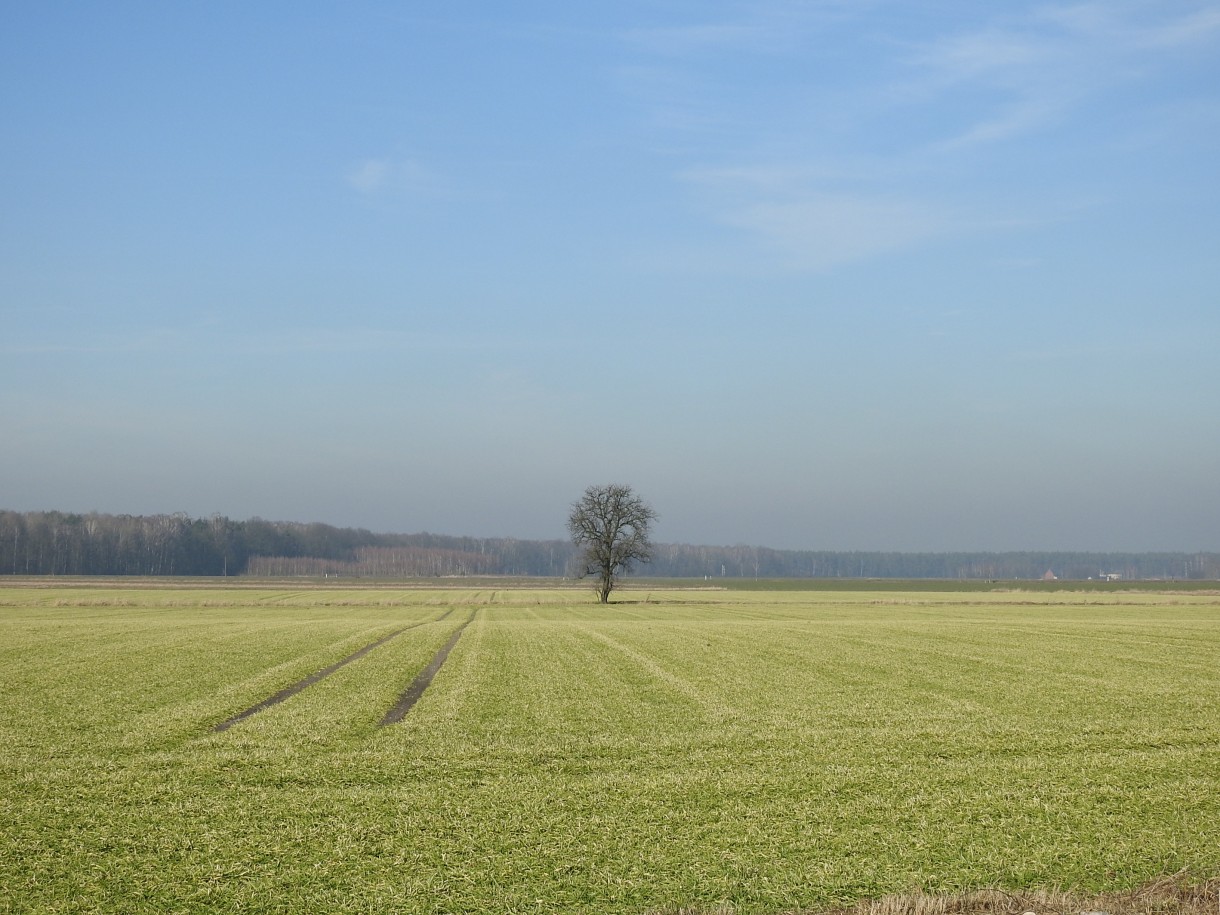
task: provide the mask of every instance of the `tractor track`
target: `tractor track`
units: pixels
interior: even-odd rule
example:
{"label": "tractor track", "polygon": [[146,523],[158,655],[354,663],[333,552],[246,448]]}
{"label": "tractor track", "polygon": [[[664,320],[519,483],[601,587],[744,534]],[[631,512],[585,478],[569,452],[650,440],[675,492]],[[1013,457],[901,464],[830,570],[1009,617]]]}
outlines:
{"label": "tractor track", "polygon": [[[432,622],[439,622],[447,617],[453,610],[449,610],[435,620],[427,620],[400,628],[376,640],[337,662],[283,689],[269,697],[221,722],[212,728],[212,732],[223,732],[239,722],[255,714],[280,703],[313,685],[345,666],[361,658],[376,648],[388,642],[404,632]],[[469,623],[468,619],[466,624],[459,628],[458,633]]]}
{"label": "tractor track", "polygon": [[440,649],[426,668],[419,674],[402,695],[396,705],[388,711],[380,723],[381,728],[401,722],[431,683],[433,678],[443,665],[452,649],[460,638],[464,630],[474,619],[477,611],[472,611],[469,617],[454,632],[444,646]]}

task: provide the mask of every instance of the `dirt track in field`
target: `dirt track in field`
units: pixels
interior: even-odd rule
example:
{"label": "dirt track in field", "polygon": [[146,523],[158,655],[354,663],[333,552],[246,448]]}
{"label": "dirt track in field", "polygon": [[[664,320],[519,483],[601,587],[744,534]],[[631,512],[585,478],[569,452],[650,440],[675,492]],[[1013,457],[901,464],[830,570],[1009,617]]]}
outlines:
{"label": "dirt track in field", "polygon": [[[793,915],[801,913],[828,915],[1031,915],[1179,915],[1215,915],[1220,912],[1220,876],[1203,879],[1184,870],[1128,891],[1097,894],[1043,889],[1004,891],[992,889],[967,892],[955,895],[935,895],[918,892],[862,901],[853,906],[826,910],[793,910]],[[705,910],[687,909],[682,911],[688,915],[698,915]],[[708,915],[718,910],[707,910]]]}
{"label": "dirt track in field", "polygon": [[473,611],[470,616],[453,634],[428,665],[415,679],[401,697],[396,705],[388,711],[380,723],[382,727],[400,722],[417,702],[447,658],[450,652],[460,638],[465,628],[473,621],[475,615]]}
{"label": "dirt track in field", "polygon": [[453,611],[450,610],[435,620],[426,620],[399,629],[367,645],[332,665],[309,676],[281,690],[273,695],[225,720],[213,727],[213,732],[223,732],[242,720],[282,702],[310,686],[315,684],[343,667],[361,658],[376,648],[388,642],[404,632],[432,622],[440,622]]}

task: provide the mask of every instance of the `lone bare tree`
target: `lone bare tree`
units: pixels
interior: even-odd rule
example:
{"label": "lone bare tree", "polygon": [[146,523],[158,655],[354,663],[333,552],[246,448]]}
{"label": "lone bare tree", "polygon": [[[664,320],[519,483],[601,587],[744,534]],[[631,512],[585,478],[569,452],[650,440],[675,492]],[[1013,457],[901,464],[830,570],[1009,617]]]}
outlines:
{"label": "lone bare tree", "polygon": [[590,486],[572,507],[568,520],[568,528],[574,543],[583,549],[579,558],[582,575],[597,576],[597,593],[601,603],[608,603],[609,596],[621,573],[629,570],[633,563],[651,560],[652,545],[649,536],[650,524],[657,519],[656,512],[627,486],[611,484],[603,486]]}

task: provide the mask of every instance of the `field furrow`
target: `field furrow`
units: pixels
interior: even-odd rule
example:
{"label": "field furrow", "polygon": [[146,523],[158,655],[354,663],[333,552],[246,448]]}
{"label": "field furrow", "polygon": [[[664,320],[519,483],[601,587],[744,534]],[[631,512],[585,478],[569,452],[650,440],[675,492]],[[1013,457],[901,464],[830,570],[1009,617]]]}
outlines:
{"label": "field furrow", "polygon": [[[1220,874],[1220,601],[1216,595],[733,591],[636,589],[606,607],[573,590],[107,588],[69,587],[0,591],[0,912],[640,912],[726,905],[739,913],[776,913],[898,892],[1061,886],[1119,891],[1178,871],[1201,878]],[[226,729],[213,726],[306,680],[309,685]],[[379,725],[406,694],[414,705],[393,728]]]}

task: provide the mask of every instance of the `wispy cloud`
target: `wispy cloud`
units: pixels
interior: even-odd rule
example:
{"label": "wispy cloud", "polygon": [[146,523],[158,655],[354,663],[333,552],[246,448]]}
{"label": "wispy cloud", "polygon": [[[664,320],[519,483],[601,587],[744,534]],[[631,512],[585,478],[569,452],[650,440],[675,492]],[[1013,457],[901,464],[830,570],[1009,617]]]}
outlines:
{"label": "wispy cloud", "polygon": [[953,223],[948,215],[918,201],[841,195],[816,195],[808,198],[755,203],[724,215],[728,223],[762,235],[783,252],[789,265],[798,269],[823,270],[883,253],[906,248],[945,233]]}
{"label": "wispy cloud", "polygon": [[346,184],[362,195],[369,196],[383,194],[406,194],[436,191],[440,186],[439,176],[414,159],[368,158],[353,165],[345,175]]}
{"label": "wispy cloud", "polygon": [[784,53],[799,50],[809,35],[828,25],[857,17],[876,4],[873,0],[816,0],[812,2],[791,2],[787,0],[754,0],[749,4],[731,4],[727,15],[698,22],[632,28],[621,31],[618,36],[623,43],[638,52],[669,57],[679,57],[709,53],[744,53],[763,54]]}
{"label": "wispy cloud", "polygon": [[816,0],[807,3],[790,0],[753,0],[749,3],[731,3],[717,10],[712,4],[699,10],[705,17],[699,20],[624,29],[614,35],[627,57],[615,70],[621,84],[644,106],[652,126],[682,130],[741,130],[741,112],[725,101],[727,96],[736,95],[753,79],[725,80],[725,61],[788,57],[795,60],[808,53],[811,39],[830,25],[857,16],[877,0]]}
{"label": "wispy cloud", "polygon": [[1149,78],[1175,52],[1220,41],[1220,7],[1212,5],[1186,15],[1140,19],[1131,5],[1086,3],[1042,6],[1022,16],[1005,11],[997,15],[1003,20],[982,28],[937,36],[915,47],[908,59],[912,76],[894,94],[933,99],[963,90],[992,92],[992,109],[933,146],[946,152],[1030,135],[1056,124],[1100,94],[1123,90],[1126,86]]}
{"label": "wispy cloud", "polygon": [[991,28],[978,32],[937,37],[916,52],[911,59],[915,65],[926,68],[939,75],[942,83],[980,79],[1030,68],[1046,61],[1052,50],[1032,36]]}
{"label": "wispy cloud", "polygon": [[1147,46],[1168,49],[1174,49],[1202,43],[1220,36],[1220,8],[1212,7],[1151,28],[1142,33],[1142,38]]}
{"label": "wispy cloud", "polygon": [[[627,32],[622,37],[635,53],[633,89],[652,116],[652,125],[686,132],[665,153],[700,156],[704,162],[674,169],[695,204],[714,224],[741,232],[743,258],[765,251],[792,269],[823,271],[957,234],[1025,228],[1065,219],[1063,198],[1039,201],[1010,194],[1010,185],[978,178],[985,160],[1018,141],[1045,140],[1034,152],[1046,156],[1065,126],[1079,127],[1094,106],[1115,111],[1128,93],[1135,106],[1145,105],[1141,123],[1165,121],[1145,106],[1167,104],[1165,94],[1144,92],[1146,84],[1164,77],[1183,53],[1220,45],[1220,2],[1197,5],[1186,13],[1141,1],[1032,3],[971,8],[968,15],[950,18],[898,10],[899,4],[763,3],[732,7],[737,17]],[[807,85],[786,81],[782,92],[757,95],[748,80],[718,83],[708,57],[736,55],[744,61],[763,53],[788,58],[778,65]],[[1098,154],[1125,144],[1122,122],[1107,118],[1102,131],[1075,131],[1068,143],[1089,142]],[[833,43],[852,42],[849,54]]]}
{"label": "wispy cloud", "polygon": [[973,123],[963,131],[932,146],[932,151],[944,152],[997,142],[1030,134],[1064,117],[1071,106],[1069,100],[1064,98],[1026,98],[1011,104],[988,117]]}
{"label": "wispy cloud", "polygon": [[824,189],[821,173],[815,170],[773,168],[697,169],[684,176],[713,204],[713,216],[720,224],[744,231],[760,239],[789,269],[821,271],[925,242],[959,227],[963,219],[949,209],[898,194],[878,191],[832,191]]}

